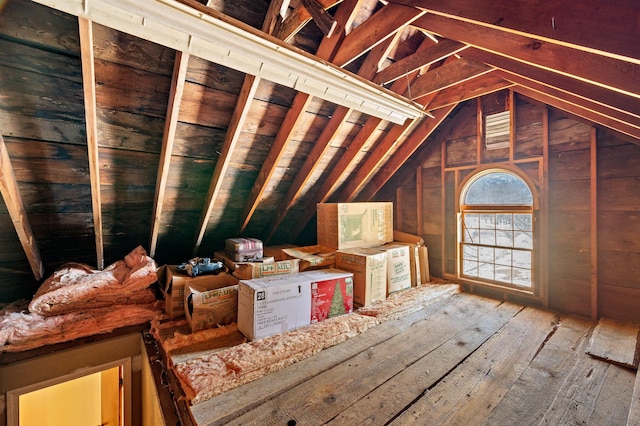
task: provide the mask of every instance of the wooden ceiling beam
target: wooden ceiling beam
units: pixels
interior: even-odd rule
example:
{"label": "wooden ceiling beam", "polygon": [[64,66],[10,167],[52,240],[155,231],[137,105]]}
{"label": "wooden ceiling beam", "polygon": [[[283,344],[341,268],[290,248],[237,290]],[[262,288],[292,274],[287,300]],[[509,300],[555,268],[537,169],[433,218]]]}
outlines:
{"label": "wooden ceiling beam", "polygon": [[637,0],[620,0],[605,2],[601,0],[560,1],[500,0],[390,0],[395,3],[415,6],[430,13],[471,23],[477,25],[546,42],[551,42],[569,47],[640,64],[640,43],[630,42],[638,37],[638,22],[639,16]]}
{"label": "wooden ceiling beam", "polygon": [[425,13],[414,8],[395,4],[388,4],[384,6],[363,23],[357,27],[347,35],[341,45],[340,51],[336,54],[332,61],[336,65],[341,67],[345,66],[389,37],[391,37],[405,26],[411,23],[421,16]]}
{"label": "wooden ceiling beam", "polygon": [[[291,38],[301,30],[312,18],[310,11],[302,4],[300,4],[286,17],[276,30],[275,36],[280,39],[287,42],[291,41]],[[318,3],[326,10],[340,3],[342,0],[338,1],[334,0],[317,0]]]}
{"label": "wooden ceiling beam", "polygon": [[308,10],[312,17],[314,22],[326,37],[331,37],[335,29],[337,24],[335,20],[332,16],[328,14],[322,5],[316,0],[300,0],[302,5]]}
{"label": "wooden ceiling beam", "polygon": [[[264,161],[257,178],[246,201],[241,214],[239,232],[244,233],[257,207],[260,202],[268,184],[276,170],[278,164],[293,133],[306,111],[312,99],[310,95],[300,92],[295,97],[276,136],[268,154]],[[330,60],[344,37],[344,25],[356,11],[360,0],[345,0],[337,10],[335,18],[338,23],[338,29],[332,37],[322,39],[316,55],[321,58]]]}
{"label": "wooden ceiling beam", "polygon": [[[541,84],[534,84],[526,81],[526,86],[517,84],[511,89],[516,92],[552,106],[572,114],[630,136],[636,139],[636,144],[640,144],[640,127],[635,126],[611,116],[612,115],[603,113],[601,108],[597,109],[593,108],[593,104],[575,96],[569,96],[565,93],[558,95],[557,91]],[[519,76],[511,75],[504,73],[504,77],[512,79],[514,81],[520,80]]]}
{"label": "wooden ceiling beam", "polygon": [[95,68],[93,48],[93,35],[92,22],[85,18],[78,18],[79,26],[80,49],[82,70],[84,102],[88,157],[91,187],[96,254],[96,265],[99,270],[104,269],[104,250],[102,214],[101,189],[97,124],[97,108],[95,81]]}
{"label": "wooden ceiling beam", "polygon": [[[269,242],[289,211],[301,196],[301,192],[319,165],[320,159],[324,157],[334,136],[346,122],[353,110],[342,106],[338,106],[327,123],[291,184],[287,193],[279,205],[267,230],[268,234],[264,241]],[[386,58],[390,50],[395,44],[400,34],[398,32],[395,37],[388,39],[374,48],[367,56],[358,73],[361,77],[369,79],[377,72],[380,62]]]}
{"label": "wooden ceiling beam", "polygon": [[[521,76],[527,79],[547,86],[552,90],[562,91],[569,96],[579,97],[592,104],[601,106],[602,112],[609,111],[621,120],[628,121],[636,126],[640,124],[640,99],[561,75],[494,54],[471,48],[463,53],[464,57],[491,64],[499,69],[509,73]],[[600,109],[594,105],[595,110]]]}
{"label": "wooden ceiling beam", "polygon": [[[205,207],[200,217],[193,252],[193,256],[197,255],[205,235],[208,224],[215,205],[234,151],[250,109],[253,100],[261,79],[255,76],[246,74],[240,92],[238,96],[218,159],[216,163],[205,201]],[[283,0],[272,0],[266,14],[262,30],[268,33],[274,30],[282,4]]]}
{"label": "wooden ceiling beam", "polygon": [[44,276],[44,267],[38,247],[37,242],[32,230],[22,199],[18,185],[4,139],[0,133],[0,193],[4,201],[23,249],[31,268],[33,275],[37,281],[41,280]]}
{"label": "wooden ceiling beam", "polygon": [[465,101],[504,89],[513,86],[515,83],[505,80],[496,70],[490,72],[462,83],[461,84],[438,91],[426,107],[431,111],[447,106]]}
{"label": "wooden ceiling beam", "polygon": [[640,98],[640,65],[576,49],[546,41],[542,41],[515,34],[506,35],[504,31],[437,15],[427,14],[416,20],[412,25],[447,38],[453,38],[485,51],[490,52],[537,67],[635,97]]}
{"label": "wooden ceiling beam", "polygon": [[166,188],[169,176],[170,165],[181,103],[186,79],[187,68],[190,54],[189,53],[177,51],[175,57],[172,80],[170,90],[163,134],[154,199],[149,252],[151,257],[155,256]]}
{"label": "wooden ceiling beam", "polygon": [[447,39],[443,39],[436,44],[425,50],[421,50],[398,61],[379,72],[372,81],[378,84],[385,85],[394,81],[426,66],[429,66],[465,49],[468,45]]}
{"label": "wooden ceiling beam", "polygon": [[440,91],[457,85],[487,73],[491,72],[493,68],[482,63],[462,58],[450,62],[429,71],[413,81],[405,94],[413,100],[415,100]]}
{"label": "wooden ceiling beam", "polygon": [[434,118],[430,119],[425,119],[415,129],[408,138],[376,174],[358,195],[358,199],[364,201],[370,201],[389,180],[420,147],[424,144],[427,139],[451,113],[456,108],[457,104],[455,103],[433,111]]}

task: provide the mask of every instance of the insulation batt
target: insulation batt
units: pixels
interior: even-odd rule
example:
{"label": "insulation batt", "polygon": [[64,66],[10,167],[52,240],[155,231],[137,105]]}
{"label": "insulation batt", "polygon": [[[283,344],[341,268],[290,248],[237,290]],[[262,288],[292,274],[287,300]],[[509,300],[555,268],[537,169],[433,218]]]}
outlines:
{"label": "insulation batt", "polygon": [[101,271],[94,270],[86,265],[77,263],[67,263],[54,272],[40,287],[29,305],[29,311],[45,316],[58,315],[84,309],[110,306],[118,304],[145,303],[151,302],[156,299],[147,288],[157,280],[155,261],[147,255],[143,247],[139,246],[122,259],[116,262]]}
{"label": "insulation batt", "polygon": [[123,260],[119,260],[102,271],[96,271],[86,265],[77,263],[67,263],[54,272],[40,287],[31,302],[13,303],[0,310],[0,352],[15,352],[27,350],[50,344],[65,342],[92,335],[107,333],[119,328],[149,322],[162,312],[162,304],[148,286],[157,281],[155,260],[147,256],[145,249],[140,246],[129,253]]}
{"label": "insulation batt", "polygon": [[459,290],[458,286],[454,284],[430,285],[410,289],[392,294],[388,298],[348,314],[338,316],[295,330],[220,350],[215,350],[201,355],[184,362],[174,363],[173,367],[189,402],[195,404],[212,398],[224,392],[274,372],[348,339],[380,323],[408,316],[428,305]]}

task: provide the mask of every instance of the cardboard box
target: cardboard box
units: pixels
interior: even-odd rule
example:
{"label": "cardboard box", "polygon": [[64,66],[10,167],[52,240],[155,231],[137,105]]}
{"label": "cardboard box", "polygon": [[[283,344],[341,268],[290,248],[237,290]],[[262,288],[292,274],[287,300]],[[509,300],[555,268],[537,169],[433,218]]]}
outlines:
{"label": "cardboard box", "polygon": [[353,273],[334,269],[323,269],[319,270],[305,271],[304,275],[310,279],[311,285],[311,323],[315,323],[333,317],[353,312]]}
{"label": "cardboard box", "polygon": [[335,265],[335,249],[319,245],[312,246],[298,247],[293,248],[291,247],[283,248],[282,252],[284,259],[300,259],[299,268],[300,271],[304,271],[327,268],[333,268]]}
{"label": "cardboard box", "polygon": [[428,257],[428,251],[423,239],[421,237],[395,230],[394,231],[394,242],[400,242],[410,244],[411,249],[415,251],[416,260],[414,265],[412,262],[412,286],[414,281],[414,274],[413,269],[415,268],[415,278],[416,285],[421,285],[430,282],[430,277]]}
{"label": "cardboard box", "polygon": [[256,340],[302,327],[310,324],[311,312],[311,289],[310,280],[301,274],[293,274],[271,277],[267,277],[240,281],[238,295],[238,330],[250,340]]}
{"label": "cardboard box", "polygon": [[391,243],[373,248],[387,253],[387,295],[399,291],[406,289],[411,287],[411,267],[409,246],[402,243]]}
{"label": "cardboard box", "polygon": [[353,302],[356,307],[366,306],[376,301],[385,299],[387,294],[387,256],[386,252],[375,250],[369,248],[342,249],[336,252],[336,268],[342,270],[354,273],[354,282],[353,289],[354,297]]}
{"label": "cardboard box", "polygon": [[263,258],[261,262],[236,262],[229,258],[220,252],[214,252],[217,259],[222,259],[225,264],[233,275],[240,280],[245,280],[264,277],[273,276],[295,274],[299,272],[300,259],[294,259],[275,261],[273,257]]}
{"label": "cardboard box", "polygon": [[238,291],[238,280],[229,274],[225,273],[216,275],[206,276],[207,280],[193,280],[186,283],[184,298],[185,314],[192,331],[193,332],[215,327],[219,325],[229,324],[237,321]]}
{"label": "cardboard box", "polygon": [[163,265],[159,267],[157,272],[158,280],[163,292],[165,300],[165,312],[170,319],[174,319],[179,317],[185,315],[185,299],[184,294],[187,283],[206,288],[215,280],[216,275],[204,275],[191,277],[177,270],[177,265]]}
{"label": "cardboard box", "polygon": [[367,202],[365,203],[322,203],[317,205],[317,240],[318,244],[338,249],[367,247],[379,245],[393,241],[393,204],[389,202]]}

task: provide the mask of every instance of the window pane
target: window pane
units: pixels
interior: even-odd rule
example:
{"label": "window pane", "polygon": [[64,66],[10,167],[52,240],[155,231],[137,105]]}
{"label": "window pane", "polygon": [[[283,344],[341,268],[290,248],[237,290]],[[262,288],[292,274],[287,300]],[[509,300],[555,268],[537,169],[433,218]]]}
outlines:
{"label": "window pane", "polygon": [[494,269],[494,265],[491,263],[480,263],[478,277],[490,280],[494,280],[495,278]]}
{"label": "window pane", "polygon": [[518,285],[524,286],[531,287],[531,272],[529,269],[513,268],[513,284]]}
{"label": "window pane", "polygon": [[469,228],[479,228],[479,216],[478,214],[470,213],[471,214],[466,214],[464,215],[464,219],[465,225]]}
{"label": "window pane", "polygon": [[465,230],[463,238],[464,242],[475,243],[479,243],[479,238],[480,234],[479,230],[475,229],[473,229],[465,228]]}
{"label": "window pane", "polygon": [[513,214],[514,220],[513,219],[514,224],[514,230],[531,231],[532,229],[532,218],[531,214]]}
{"label": "window pane", "polygon": [[477,277],[478,275],[478,262],[469,260],[464,260],[463,265],[463,272],[465,275]]}
{"label": "window pane", "polygon": [[500,230],[512,230],[513,228],[512,219],[513,215],[511,214],[496,214],[496,228]]}
{"label": "window pane", "polygon": [[533,200],[532,194],[527,185],[522,179],[512,174],[504,172],[494,172],[485,175],[474,181],[469,187],[465,195],[464,204],[471,205],[533,205]]}
{"label": "window pane", "polygon": [[489,214],[480,214],[479,216],[480,228],[483,229],[495,229],[495,214],[491,213]]}
{"label": "window pane", "polygon": [[478,258],[478,247],[467,245],[465,245],[463,249],[463,253],[464,259],[473,260],[477,260]]}
{"label": "window pane", "polygon": [[489,262],[493,263],[495,258],[494,255],[494,250],[496,250],[492,247],[478,247],[479,252],[478,253],[478,257],[481,262]]}
{"label": "window pane", "polygon": [[510,284],[512,281],[512,272],[511,270],[512,268],[508,266],[496,265],[495,272],[495,280],[498,281]]}
{"label": "window pane", "polygon": [[496,234],[496,244],[497,246],[508,247],[512,247],[513,245],[513,232],[511,231],[497,231]]}
{"label": "window pane", "polygon": [[496,241],[495,235],[495,231],[493,230],[482,230],[480,233],[480,244],[487,245],[495,245]]}
{"label": "window pane", "polygon": [[531,269],[532,265],[531,258],[531,252],[527,251],[517,250],[513,250],[513,266],[522,268]]}
{"label": "window pane", "polygon": [[495,251],[495,263],[501,265],[511,266],[512,262],[512,250],[506,249],[500,249],[496,248]]}
{"label": "window pane", "polygon": [[531,232],[516,232],[514,240],[514,246],[518,248],[533,249],[533,240]]}

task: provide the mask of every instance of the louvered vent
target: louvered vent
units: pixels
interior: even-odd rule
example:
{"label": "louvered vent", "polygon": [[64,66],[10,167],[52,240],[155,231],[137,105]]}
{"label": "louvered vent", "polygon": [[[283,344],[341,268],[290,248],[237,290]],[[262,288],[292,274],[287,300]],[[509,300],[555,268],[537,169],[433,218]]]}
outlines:
{"label": "louvered vent", "polygon": [[510,139],[510,111],[507,111],[491,114],[485,116],[485,142],[487,150],[495,149],[508,148]]}

